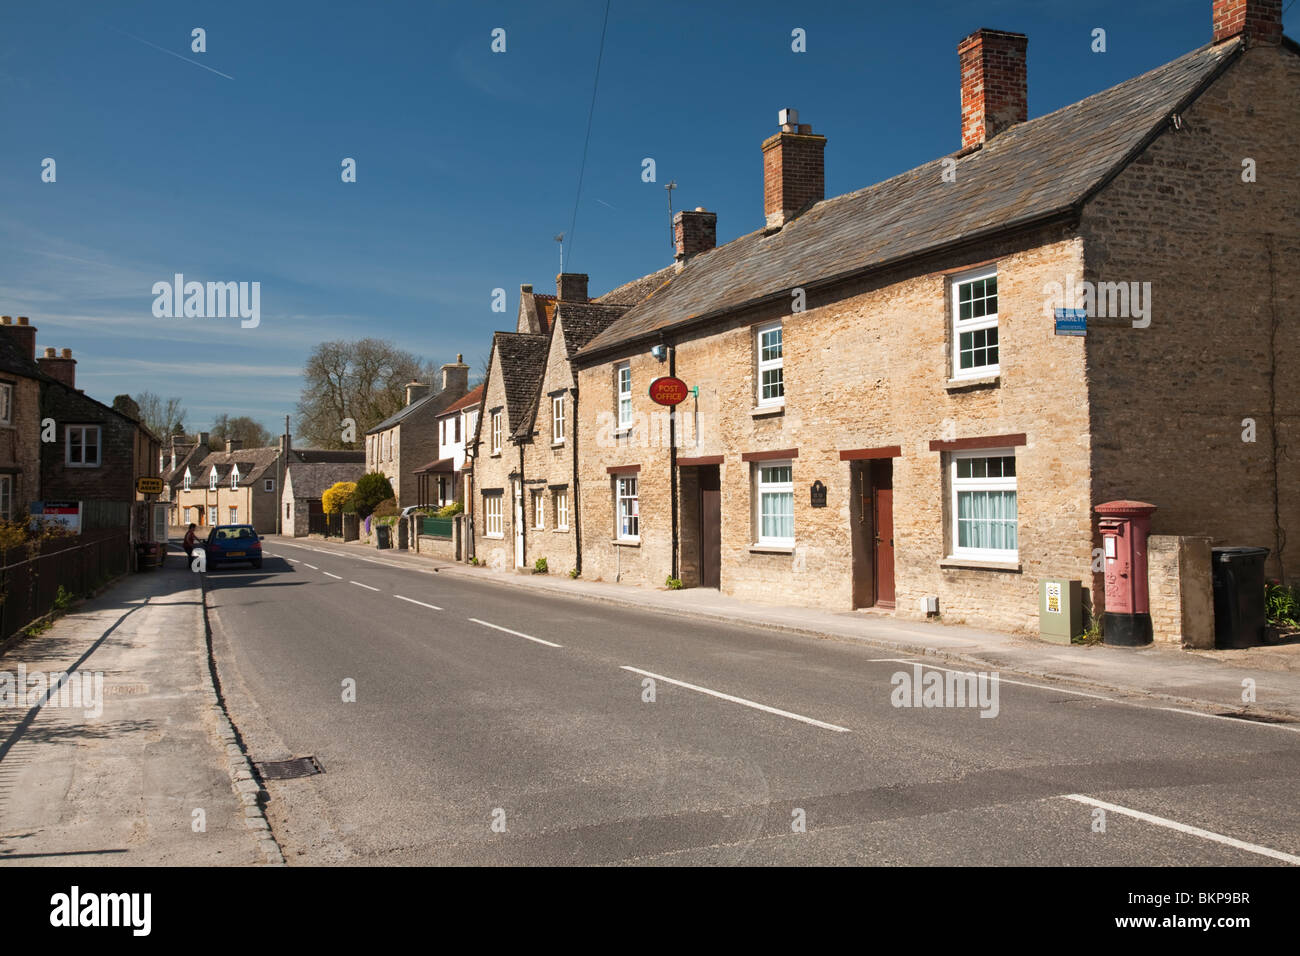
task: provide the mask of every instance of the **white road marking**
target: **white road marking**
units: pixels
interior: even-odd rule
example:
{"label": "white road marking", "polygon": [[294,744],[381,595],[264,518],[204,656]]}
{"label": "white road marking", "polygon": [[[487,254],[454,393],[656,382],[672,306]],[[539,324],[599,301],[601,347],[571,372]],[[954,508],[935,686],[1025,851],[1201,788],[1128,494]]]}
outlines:
{"label": "white road marking", "polygon": [[849,728],[824,722],[808,717],[702,687],[629,666],[623,665],[622,669],[678,686],[769,713],[800,721],[811,725],[838,732],[851,732]]}
{"label": "white road marking", "polygon": [[1170,707],[1159,708],[1159,709],[1171,712],[1215,719],[1225,720],[1239,725],[1244,724],[1252,724],[1256,726],[1269,727],[1294,733],[1300,732],[1300,728],[1295,725],[1291,725],[1261,721],[1254,721],[1247,719],[1237,718],[1186,709]]}
{"label": "white road marking", "polygon": [[379,591],[379,588],[370,586],[354,580],[350,580],[350,583],[374,591]]}
{"label": "white road marking", "polygon": [[441,607],[426,603],[400,595],[395,594],[394,597],[398,599],[406,601],[410,603],[416,604],[429,609],[441,611]]}
{"label": "white road marking", "polygon": [[[1088,693],[1064,686],[1043,685],[1005,678],[999,675],[997,679],[999,683],[1020,686],[1059,693],[1074,697],[1086,697],[1114,703],[1132,703],[1101,695]],[[978,676],[978,672],[969,670],[961,670],[939,666],[916,659],[879,659],[874,662],[888,662],[907,663],[946,672],[967,676]]]}
{"label": "white road marking", "polygon": [[326,575],[336,579],[342,579],[340,575],[333,574],[329,572],[322,572]]}
{"label": "white road marking", "polygon": [[306,565],[305,566],[314,570],[320,570],[317,566],[309,564],[310,563],[302,562]]}
{"label": "white road marking", "polygon": [[1168,819],[1099,800],[1080,794],[1061,795],[1067,799],[1133,818],[1238,849],[1290,863],[1300,865],[1300,857],[1262,846],[1242,841],[1216,833]]}
{"label": "white road marking", "polygon": [[538,638],[476,618],[470,618],[469,620],[475,623],[523,638],[544,645],[555,648],[560,648],[562,645]]}

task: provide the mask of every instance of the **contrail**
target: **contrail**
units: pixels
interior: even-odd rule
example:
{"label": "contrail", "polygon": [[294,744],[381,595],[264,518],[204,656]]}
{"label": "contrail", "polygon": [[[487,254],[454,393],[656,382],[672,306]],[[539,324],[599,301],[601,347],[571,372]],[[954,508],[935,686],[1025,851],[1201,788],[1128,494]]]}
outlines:
{"label": "contrail", "polygon": [[234,77],[189,58],[183,56],[125,31],[117,30],[115,31],[125,35],[155,49],[173,56],[229,79],[234,79]]}

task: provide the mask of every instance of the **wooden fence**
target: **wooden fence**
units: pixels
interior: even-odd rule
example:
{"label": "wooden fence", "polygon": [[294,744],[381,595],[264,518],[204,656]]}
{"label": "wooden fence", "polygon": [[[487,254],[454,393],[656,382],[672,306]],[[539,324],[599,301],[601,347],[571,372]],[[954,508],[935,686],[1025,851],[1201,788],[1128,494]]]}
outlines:
{"label": "wooden fence", "polygon": [[86,532],[76,536],[48,539],[31,547],[23,546],[0,550],[0,640],[5,640],[53,609],[60,585],[70,596],[84,595],[97,586],[128,571],[130,567],[130,544],[128,528]]}

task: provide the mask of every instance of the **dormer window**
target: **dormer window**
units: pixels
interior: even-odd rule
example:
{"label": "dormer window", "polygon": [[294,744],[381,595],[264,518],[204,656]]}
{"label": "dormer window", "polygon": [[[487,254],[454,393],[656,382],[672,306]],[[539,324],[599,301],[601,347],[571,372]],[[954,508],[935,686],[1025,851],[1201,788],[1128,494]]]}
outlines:
{"label": "dormer window", "polygon": [[183,489],[190,492],[192,483],[192,475],[190,469],[187,467],[184,477],[183,484]]}
{"label": "dormer window", "polygon": [[240,481],[240,475],[237,466],[233,466],[230,477],[230,484],[231,490],[237,490],[239,479]]}
{"label": "dormer window", "polygon": [[214,466],[210,474],[209,490],[216,491],[218,486],[219,476],[216,467]]}

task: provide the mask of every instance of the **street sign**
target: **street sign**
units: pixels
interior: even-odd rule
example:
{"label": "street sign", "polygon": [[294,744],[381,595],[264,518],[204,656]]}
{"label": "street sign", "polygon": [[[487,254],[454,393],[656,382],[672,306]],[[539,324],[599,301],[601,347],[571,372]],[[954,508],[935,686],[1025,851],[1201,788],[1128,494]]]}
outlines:
{"label": "street sign", "polygon": [[666,376],[654,379],[650,384],[648,392],[651,400],[658,404],[666,406],[674,406],[684,401],[690,391],[683,381],[674,377]]}
{"label": "street sign", "polygon": [[136,491],[141,494],[161,494],[163,490],[163,482],[161,478],[155,477],[142,476],[137,478],[136,487]]}

